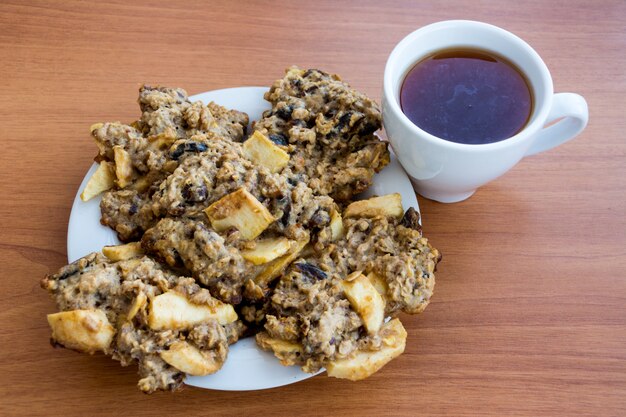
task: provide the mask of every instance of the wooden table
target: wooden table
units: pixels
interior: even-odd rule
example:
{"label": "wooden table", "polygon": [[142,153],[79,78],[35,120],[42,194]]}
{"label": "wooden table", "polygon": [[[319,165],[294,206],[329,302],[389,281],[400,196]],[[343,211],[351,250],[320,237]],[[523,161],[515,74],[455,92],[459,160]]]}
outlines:
{"label": "wooden table", "polygon": [[[0,205],[0,415],[111,415],[285,415],[431,415],[626,416],[626,3],[622,1],[545,2],[541,0],[488,2],[448,1],[425,4],[408,1],[292,2],[280,8],[273,2],[93,2],[3,2],[0,6],[0,180],[3,195]],[[505,176],[482,188],[469,201],[448,205],[420,199],[426,234],[443,253],[433,301],[423,315],[402,318],[410,334],[406,353],[367,381],[355,383],[320,376],[284,388],[254,392],[220,392],[189,388],[178,394],[142,395],[136,388],[136,370],[97,355],[93,357],[50,347],[46,316],[55,306],[38,284],[42,276],[66,264],[66,231],[72,200],[96,150],[86,130],[94,122],[114,120],[130,121],[137,117],[136,90],[142,82],[184,87],[191,93],[242,85],[268,85],[291,64],[339,73],[355,87],[380,100],[384,63],[393,46],[409,32],[428,23],[455,18],[482,20],[504,27],[525,39],[542,55],[551,70],[557,91],[575,91],[587,97],[591,121],[581,137],[553,151],[526,159]]]}

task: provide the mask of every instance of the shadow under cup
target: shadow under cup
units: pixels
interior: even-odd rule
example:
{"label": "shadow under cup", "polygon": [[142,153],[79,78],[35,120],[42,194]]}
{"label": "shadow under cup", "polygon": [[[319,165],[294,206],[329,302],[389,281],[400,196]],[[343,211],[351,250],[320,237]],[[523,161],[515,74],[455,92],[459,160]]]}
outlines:
{"label": "shadow under cup", "polygon": [[[428,198],[444,202],[462,201],[472,195],[477,188],[505,173],[521,159],[532,144],[532,136],[542,128],[549,114],[554,93],[552,81],[548,68],[536,52],[522,39],[498,27],[479,22],[467,21],[445,21],[424,27],[408,35],[394,49],[390,55],[385,68],[383,96],[383,122],[392,147],[403,166],[412,179],[417,192]],[[400,105],[400,90],[405,77],[417,62],[439,51],[452,49],[478,49],[503,57],[516,66],[527,79],[533,97],[533,107],[529,120],[522,130],[510,138],[487,144],[467,144],[451,142],[431,135],[414,124],[403,112]]]}

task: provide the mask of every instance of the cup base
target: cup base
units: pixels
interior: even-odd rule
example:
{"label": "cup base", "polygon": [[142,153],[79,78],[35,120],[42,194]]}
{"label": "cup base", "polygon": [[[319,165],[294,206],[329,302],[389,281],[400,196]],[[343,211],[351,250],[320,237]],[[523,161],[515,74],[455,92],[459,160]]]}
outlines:
{"label": "cup base", "polygon": [[426,189],[420,186],[414,181],[412,181],[414,189],[417,193],[426,198],[432,200],[443,203],[454,203],[463,201],[467,199],[473,195],[476,190],[472,190],[467,192],[449,192],[436,190]]}

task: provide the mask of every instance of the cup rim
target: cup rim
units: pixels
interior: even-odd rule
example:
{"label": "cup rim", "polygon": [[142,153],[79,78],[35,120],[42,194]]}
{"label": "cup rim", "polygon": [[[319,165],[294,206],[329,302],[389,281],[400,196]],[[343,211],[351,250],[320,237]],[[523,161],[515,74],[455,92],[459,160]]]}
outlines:
{"label": "cup rim", "polygon": [[[424,26],[410,33],[397,43],[388,58],[385,66],[383,84],[383,96],[388,97],[386,101],[392,112],[397,116],[397,120],[428,142],[453,149],[474,152],[499,149],[514,145],[525,140],[542,127],[549,114],[553,93],[553,83],[551,75],[545,63],[534,49],[526,42],[519,37],[504,29],[494,25],[482,22],[469,20],[446,20]],[[538,110],[534,119],[519,132],[513,136],[499,141],[485,144],[468,144],[449,141],[431,134],[420,128],[405,115],[400,106],[399,99],[394,92],[392,87],[394,67],[400,56],[400,50],[427,32],[440,29],[446,27],[450,30],[454,30],[460,27],[487,30],[494,32],[521,47],[540,68],[542,81],[546,87],[542,97],[535,97],[535,106],[539,99],[542,107]]]}

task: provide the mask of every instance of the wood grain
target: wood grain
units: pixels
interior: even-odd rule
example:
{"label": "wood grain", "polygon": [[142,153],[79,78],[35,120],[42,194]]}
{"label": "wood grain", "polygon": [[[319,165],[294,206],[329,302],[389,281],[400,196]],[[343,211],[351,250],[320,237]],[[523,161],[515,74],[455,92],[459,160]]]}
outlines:
{"label": "wood grain", "polygon": [[[276,416],[335,415],[431,415],[626,416],[626,17],[625,1],[572,2],[446,0],[432,3],[408,1],[204,2],[105,1],[93,2],[1,2],[0,7],[0,183],[3,195],[0,205],[0,415],[272,415]],[[138,114],[135,91],[142,82],[185,87],[191,94],[218,88],[245,85],[269,85],[289,65],[317,67],[340,74],[354,86],[379,100],[385,61],[393,46],[406,34],[425,24],[453,18],[482,20],[504,27],[525,39],[542,55],[552,72],[556,91],[574,91],[586,96],[590,110],[590,125],[579,138],[548,153],[528,158],[503,177],[481,189],[468,201],[447,206],[420,198],[426,234],[443,253],[434,300],[422,316],[402,317],[410,337],[406,353],[368,381],[353,383],[319,376],[292,386],[260,392],[219,392],[188,388],[177,394],[142,395],[135,387],[136,371],[98,355],[92,357],[50,347],[45,314],[54,310],[53,303],[39,287],[40,277],[66,263],[66,230],[72,199],[95,151],[86,131],[93,122],[112,120],[132,121]]]}

